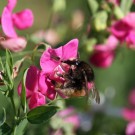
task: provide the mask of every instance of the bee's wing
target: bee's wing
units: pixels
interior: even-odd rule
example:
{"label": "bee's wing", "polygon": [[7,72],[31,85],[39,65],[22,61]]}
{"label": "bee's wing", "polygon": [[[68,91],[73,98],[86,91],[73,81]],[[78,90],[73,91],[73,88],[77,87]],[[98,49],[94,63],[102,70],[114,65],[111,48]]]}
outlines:
{"label": "bee's wing", "polygon": [[94,86],[91,90],[92,94],[92,96],[99,105],[100,102],[100,98],[99,93],[95,87]]}

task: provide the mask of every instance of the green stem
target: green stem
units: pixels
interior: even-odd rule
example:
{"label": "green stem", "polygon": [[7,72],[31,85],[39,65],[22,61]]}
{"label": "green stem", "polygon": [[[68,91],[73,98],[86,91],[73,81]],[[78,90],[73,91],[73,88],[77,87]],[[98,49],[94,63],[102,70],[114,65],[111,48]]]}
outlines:
{"label": "green stem", "polygon": [[14,100],[12,95],[10,98],[14,112],[14,113],[16,117],[16,110]]}

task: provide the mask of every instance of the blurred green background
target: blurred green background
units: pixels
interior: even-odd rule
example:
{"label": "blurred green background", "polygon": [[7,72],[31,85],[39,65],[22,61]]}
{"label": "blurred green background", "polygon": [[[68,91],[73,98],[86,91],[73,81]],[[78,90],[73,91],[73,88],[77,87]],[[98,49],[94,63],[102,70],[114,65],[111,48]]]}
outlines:
{"label": "blurred green background", "polygon": [[[134,50],[127,49],[126,47],[121,47],[118,51],[115,59],[111,67],[107,68],[108,69],[97,68],[92,65],[95,73],[95,83],[97,88],[101,95],[101,104],[99,105],[94,104],[95,108],[91,102],[89,108],[86,109],[85,103],[83,99],[70,99],[66,101],[67,105],[72,105],[76,107],[78,111],[89,116],[93,120],[89,119],[90,123],[91,121],[91,126],[88,130],[78,129],[76,134],[81,135],[125,135],[125,129],[127,122],[122,118],[121,113],[121,109],[128,106],[128,95],[131,90],[135,87],[135,54]],[[26,8],[30,8],[33,12],[34,16],[34,23],[32,27],[26,30],[21,31],[17,31],[18,35],[22,35],[27,37],[28,41],[27,48],[22,52],[17,53],[13,53],[14,62],[19,59],[23,56],[30,53],[30,50],[33,49],[36,44],[37,43],[31,40],[31,35],[37,31],[42,30],[47,31],[45,30],[51,29],[55,30],[59,35],[60,39],[58,43],[57,43],[55,47],[61,45],[74,38],[78,38],[80,42],[79,47],[80,45],[80,58],[85,61],[89,62],[90,53],[86,48],[87,36],[86,36],[88,24],[91,25],[92,14],[91,14],[89,6],[87,0],[66,0],[66,5],[56,13],[53,6],[53,0],[18,0],[18,2],[14,12],[20,11]],[[48,124],[42,124],[38,126],[36,125],[30,125],[26,131],[28,132],[24,133],[28,135],[44,134],[46,135],[48,130]],[[74,12],[78,10],[82,12],[84,17],[83,24],[81,28],[74,30],[71,27],[71,21],[73,17]],[[5,100],[4,96],[0,93],[0,105],[1,111],[3,106],[8,109],[8,113],[13,110],[10,107],[10,103]],[[2,12],[3,8],[6,4],[6,0],[5,1],[1,0],[0,3],[0,15]],[[26,61],[23,66],[24,67],[20,70],[23,71],[23,68],[28,67],[31,63],[28,61]],[[22,73],[21,72],[16,80],[16,88],[21,78],[20,77]],[[35,64],[39,66],[39,56],[38,54]],[[16,105],[19,99],[17,95],[17,90],[16,93]],[[56,22],[53,20],[55,17],[59,19]],[[0,50],[0,55],[4,55],[3,51]],[[98,36],[102,35],[103,31],[98,33]]]}

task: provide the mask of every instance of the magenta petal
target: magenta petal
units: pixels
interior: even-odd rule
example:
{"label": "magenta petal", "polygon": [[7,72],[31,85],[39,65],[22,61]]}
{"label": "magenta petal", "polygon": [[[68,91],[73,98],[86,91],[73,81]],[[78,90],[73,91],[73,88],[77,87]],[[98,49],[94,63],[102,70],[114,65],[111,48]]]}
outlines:
{"label": "magenta petal", "polygon": [[110,30],[111,30],[112,34],[118,38],[119,40],[123,41],[128,34],[129,32],[132,28],[129,24],[122,20],[118,21],[112,26]]}
{"label": "magenta petal", "polygon": [[36,93],[33,93],[30,99],[29,104],[29,108],[32,109],[45,104],[46,103],[45,100],[45,96],[39,92],[34,92]]}
{"label": "magenta petal", "polygon": [[127,24],[133,28],[135,28],[135,12],[129,12],[131,13],[127,13],[129,14],[124,18],[123,19]]}
{"label": "magenta petal", "polygon": [[95,53],[91,56],[90,60],[92,64],[98,67],[106,68],[111,66],[112,63],[114,58],[114,52],[110,51],[105,51],[107,52],[101,51],[97,52],[93,52]]}
{"label": "magenta petal", "polygon": [[28,9],[26,9],[22,11],[17,13],[13,14],[12,18],[13,20],[14,26],[18,28],[19,29],[25,29],[31,27],[33,23],[34,19],[34,17],[32,11]]}
{"label": "magenta petal", "polygon": [[26,78],[26,90],[29,91],[34,92],[38,90],[38,84],[39,70],[38,71],[37,67],[33,66],[31,66],[28,70]]}
{"label": "magenta petal", "polygon": [[130,110],[132,109],[125,108],[124,110],[123,108],[122,115],[123,116],[125,120],[130,121],[134,121],[135,119],[135,110]]}
{"label": "magenta petal", "polygon": [[49,78],[47,78],[45,74],[42,72],[40,73],[39,82],[39,90],[42,94],[46,95],[49,99],[53,100],[54,99],[56,95],[56,91],[54,90],[54,86]]}
{"label": "magenta petal", "polygon": [[48,87],[46,83],[45,84],[46,77],[44,73],[42,72],[40,72],[39,79],[39,83],[38,81],[39,85],[39,91],[43,94],[45,95],[47,92]]}
{"label": "magenta petal", "polygon": [[115,50],[118,45],[118,39],[116,38],[114,37],[116,36],[110,35],[107,40],[105,44],[99,44],[95,46],[94,50],[97,51],[111,51]]}
{"label": "magenta petal", "polygon": [[8,49],[14,52],[18,52],[21,51],[26,47],[27,43],[26,39],[22,37],[19,37],[15,38],[11,38],[4,40],[0,41],[0,46],[3,48]]}
{"label": "magenta petal", "polygon": [[12,19],[12,14],[10,10],[9,11],[7,7],[5,7],[2,14],[1,18],[1,22],[2,28],[6,36],[14,38],[18,36],[17,35],[14,29]]}
{"label": "magenta petal", "polygon": [[132,48],[135,48],[135,31],[130,31],[130,32],[126,38],[125,40],[126,40],[128,46]]}
{"label": "magenta petal", "polygon": [[11,11],[13,10],[17,3],[17,0],[8,0],[8,3],[6,7]]}
{"label": "magenta petal", "polygon": [[59,61],[53,59],[52,56],[56,56],[56,54],[52,52],[56,52],[52,49],[50,48],[46,50],[42,55],[40,59],[40,65],[42,69],[44,72],[44,73],[48,73],[49,74],[53,72],[56,66],[58,66],[59,62]]}
{"label": "magenta petal", "polygon": [[[21,96],[22,87],[22,83],[20,82],[17,89],[19,97],[20,96]],[[26,97],[27,99],[30,98],[33,92],[26,89]]]}
{"label": "magenta petal", "polygon": [[78,39],[74,39],[70,41],[66,44],[67,45],[62,46],[62,60],[65,60],[77,58],[78,48],[78,41],[79,43]]}
{"label": "magenta petal", "polygon": [[107,40],[106,44],[109,50],[113,50],[117,48],[116,47],[118,46],[118,40],[115,36],[111,35],[110,35]]}

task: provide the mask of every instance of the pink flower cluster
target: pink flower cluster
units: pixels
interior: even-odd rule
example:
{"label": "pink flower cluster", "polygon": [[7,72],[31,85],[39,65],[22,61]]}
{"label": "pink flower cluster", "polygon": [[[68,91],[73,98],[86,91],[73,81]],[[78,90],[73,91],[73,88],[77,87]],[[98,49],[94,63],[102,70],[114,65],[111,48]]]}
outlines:
{"label": "pink flower cluster", "polygon": [[[57,93],[61,95],[62,97],[66,97],[63,94],[55,90],[55,82],[64,83],[65,80],[64,79],[61,75],[60,77],[59,74],[63,74],[67,71],[68,71],[70,67],[69,66],[68,64],[62,63],[62,61],[77,59],[78,49],[78,39],[73,39],[65,45],[60,47],[56,49],[48,48],[42,55],[40,60],[41,70],[40,70],[34,66],[31,66],[28,70],[27,74],[25,88],[26,86],[26,96],[29,102],[29,108],[31,109],[41,105],[44,105],[46,102],[46,97],[51,100],[53,100],[56,96]],[[20,96],[21,93],[21,83],[18,87],[18,92]]]}
{"label": "pink flower cluster", "polygon": [[125,16],[125,17],[120,20],[116,21],[111,27],[110,30],[113,35],[121,42],[126,42],[128,46],[128,47],[135,48],[135,14],[134,12],[130,12],[130,13]]}
{"label": "pink flower cluster", "polygon": [[16,27],[17,29],[21,30],[31,27],[33,23],[34,18],[33,15],[32,11],[30,9],[26,9],[17,13],[13,13],[13,9],[14,9],[17,3],[17,0],[8,0],[8,2],[6,6],[4,7],[1,18],[0,19],[1,24],[2,28],[3,31],[6,36],[6,38],[5,40],[1,40],[0,43],[3,48],[7,48],[10,49],[10,50],[15,52],[20,51],[25,48],[25,47],[27,43],[26,39],[23,37],[18,36],[15,30]]}
{"label": "pink flower cluster", "polygon": [[[94,47],[94,49],[93,53],[90,58],[90,62],[94,65],[98,67],[105,68],[107,68],[111,66],[113,61],[115,57],[115,52],[118,46],[119,41],[121,44],[125,42],[127,45],[127,47],[135,49],[135,12],[130,12],[123,18],[115,22],[114,23],[109,29],[109,31],[111,34],[107,40],[105,44],[99,44]],[[115,2],[117,1],[112,1]]]}

